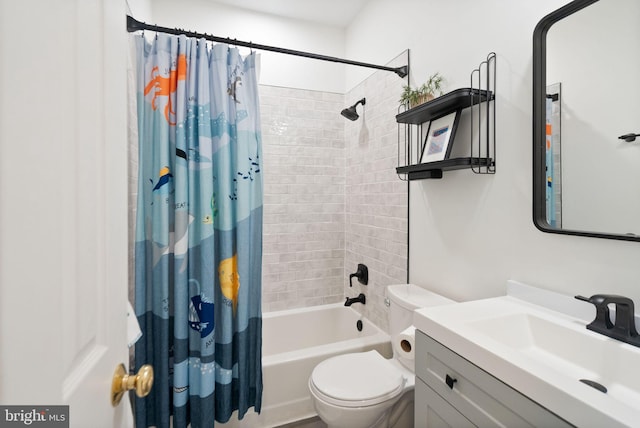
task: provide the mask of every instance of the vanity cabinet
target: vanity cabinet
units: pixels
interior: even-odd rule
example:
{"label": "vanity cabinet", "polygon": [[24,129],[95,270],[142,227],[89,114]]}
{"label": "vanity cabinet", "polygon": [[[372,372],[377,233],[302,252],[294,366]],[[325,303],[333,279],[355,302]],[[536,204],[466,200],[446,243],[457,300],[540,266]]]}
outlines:
{"label": "vanity cabinet", "polygon": [[417,329],[416,334],[416,350],[415,367],[416,375],[415,398],[415,427],[440,427],[572,427],[568,423],[549,411],[423,333]]}

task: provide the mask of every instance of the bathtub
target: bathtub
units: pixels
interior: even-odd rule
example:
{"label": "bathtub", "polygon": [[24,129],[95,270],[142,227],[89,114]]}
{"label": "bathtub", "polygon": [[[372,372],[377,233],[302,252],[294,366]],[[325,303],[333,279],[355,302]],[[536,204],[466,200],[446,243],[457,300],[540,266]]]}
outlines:
{"label": "bathtub", "polygon": [[[225,427],[242,428],[274,427],[316,416],[308,389],[308,379],[315,366],[322,361],[332,356],[353,352],[360,352],[375,349],[387,358],[391,358],[392,350],[389,336],[354,310],[339,303],[305,308],[263,313],[263,387],[262,410],[260,416],[250,409],[242,420],[238,420],[235,413],[227,424],[218,424]],[[356,325],[358,320],[362,320],[363,326],[362,331],[358,331]]]}

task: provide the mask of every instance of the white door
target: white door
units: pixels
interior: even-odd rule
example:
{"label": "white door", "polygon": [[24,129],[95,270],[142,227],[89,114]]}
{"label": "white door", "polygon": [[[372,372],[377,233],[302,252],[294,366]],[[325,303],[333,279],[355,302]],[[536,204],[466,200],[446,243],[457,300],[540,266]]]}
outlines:
{"label": "white door", "polygon": [[0,405],[69,405],[71,427],[119,427],[132,425],[130,411],[122,404],[114,409],[110,402],[111,379],[117,364],[128,361],[126,342],[127,254],[126,94],[126,42],[124,2],[111,0],[0,0]]}

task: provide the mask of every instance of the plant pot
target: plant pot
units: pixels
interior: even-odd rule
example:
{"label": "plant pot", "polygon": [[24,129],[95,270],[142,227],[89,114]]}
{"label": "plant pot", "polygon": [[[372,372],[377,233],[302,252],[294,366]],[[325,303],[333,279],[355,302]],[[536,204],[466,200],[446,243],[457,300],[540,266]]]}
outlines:
{"label": "plant pot", "polygon": [[415,101],[411,102],[409,107],[412,108],[416,107],[434,99],[434,95],[432,94],[423,94],[418,97]]}

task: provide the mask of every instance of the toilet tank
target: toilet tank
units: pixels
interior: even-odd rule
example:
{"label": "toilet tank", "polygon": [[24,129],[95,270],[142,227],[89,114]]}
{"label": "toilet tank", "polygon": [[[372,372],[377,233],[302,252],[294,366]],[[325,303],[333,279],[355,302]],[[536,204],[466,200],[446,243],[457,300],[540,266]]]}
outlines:
{"label": "toilet tank", "polygon": [[388,315],[389,331],[393,350],[394,358],[412,372],[415,372],[415,363],[413,358],[409,358],[400,354],[396,346],[396,340],[399,334],[413,324],[413,310],[420,308],[454,303],[456,302],[438,294],[412,284],[398,284],[387,286],[387,293],[389,309]]}
{"label": "toilet tank", "polygon": [[456,302],[452,300],[413,284],[396,284],[387,287],[387,296],[389,303],[388,322],[389,320],[389,333],[393,341],[398,334],[413,324],[413,311],[419,308],[454,303]]}

